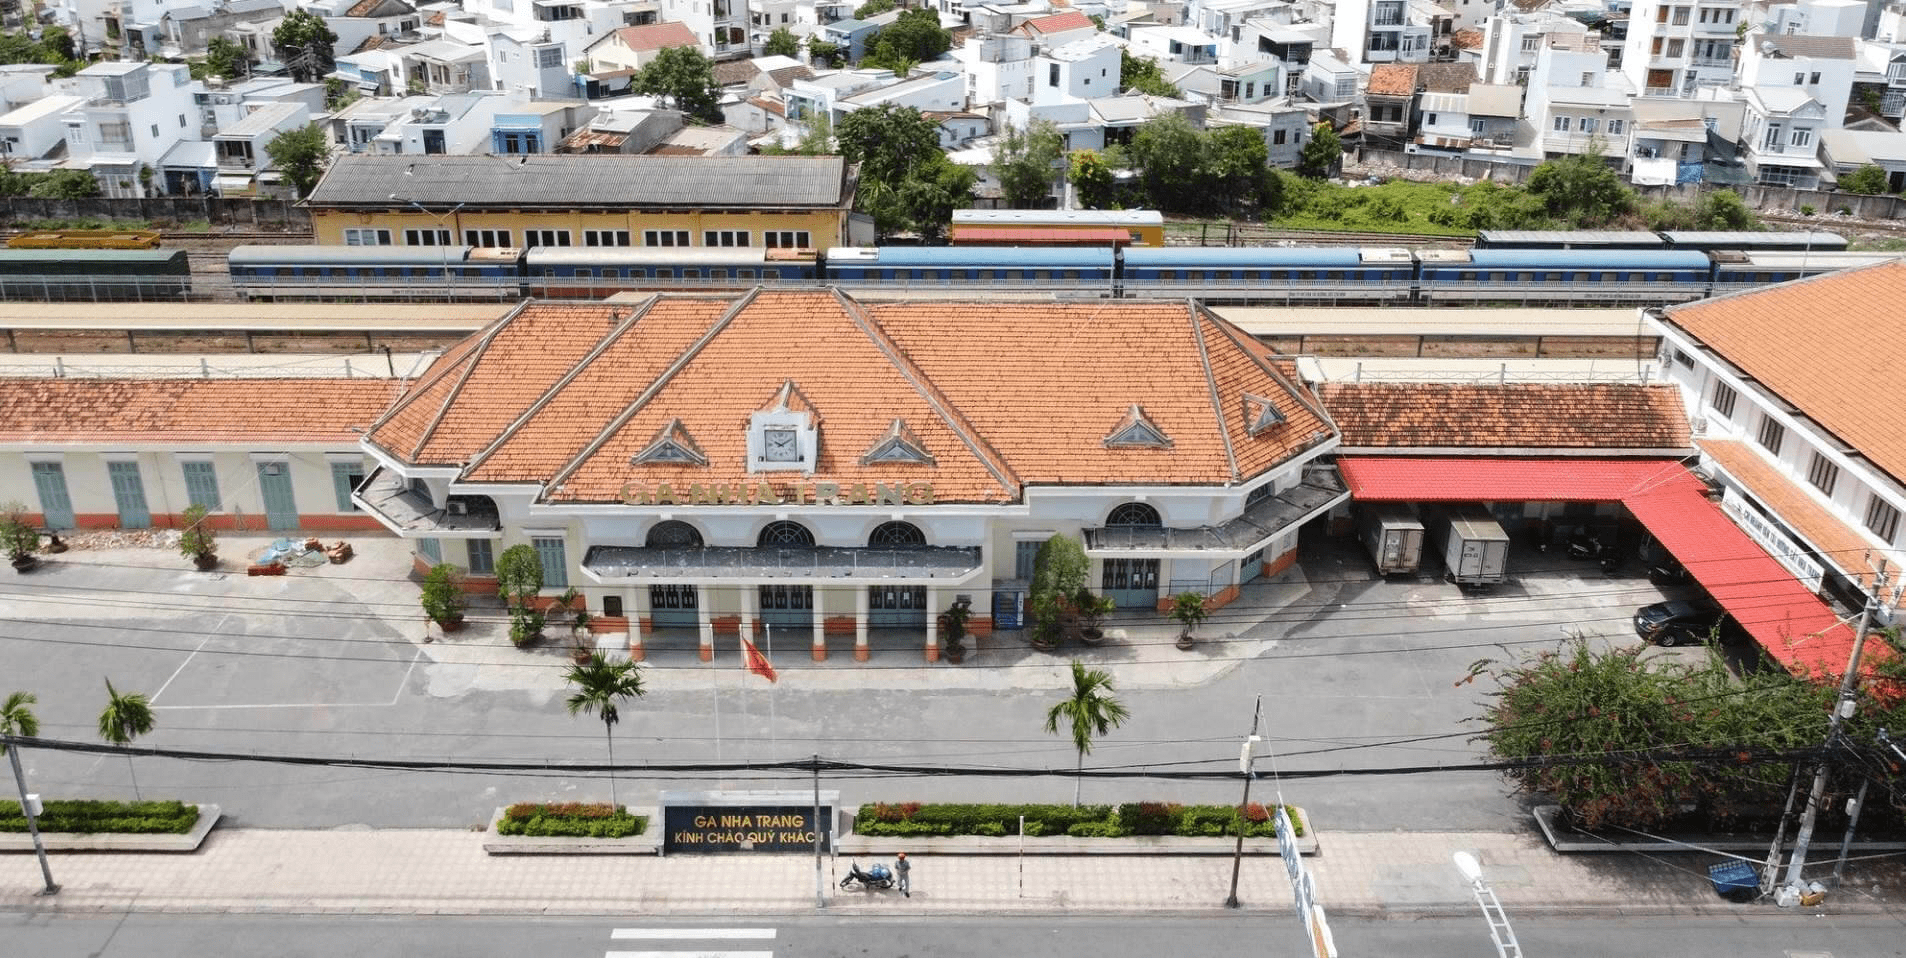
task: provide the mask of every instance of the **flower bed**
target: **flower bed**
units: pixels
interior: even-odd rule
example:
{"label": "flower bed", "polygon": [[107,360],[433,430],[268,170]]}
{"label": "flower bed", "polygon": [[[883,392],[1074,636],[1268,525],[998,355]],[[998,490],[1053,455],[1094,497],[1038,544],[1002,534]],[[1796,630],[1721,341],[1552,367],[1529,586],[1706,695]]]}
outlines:
{"label": "flower bed", "polygon": [[[1142,802],[1117,805],[1050,805],[877,803],[860,806],[854,826],[855,834],[870,836],[927,837],[972,835],[1000,837],[1019,834],[1019,817],[1025,816],[1025,835],[1112,838],[1139,836],[1220,837],[1237,835],[1240,826],[1247,837],[1275,838],[1274,811],[1256,802],[1244,807],[1213,805],[1181,805],[1174,803]],[[1286,805],[1297,838],[1305,836],[1305,825],[1296,808]]]}
{"label": "flower bed", "polygon": [[504,836],[618,838],[643,834],[648,824],[646,817],[630,814],[624,806],[601,803],[560,803],[556,804],[518,803],[507,808],[497,826],[497,833]]}
{"label": "flower bed", "polygon": [[[43,811],[35,821],[41,832],[56,833],[181,834],[190,832],[198,821],[200,813],[197,806],[174,801],[152,801],[130,802],[91,800],[48,800],[43,803]],[[27,821],[18,801],[0,801],[0,832],[27,832]]]}

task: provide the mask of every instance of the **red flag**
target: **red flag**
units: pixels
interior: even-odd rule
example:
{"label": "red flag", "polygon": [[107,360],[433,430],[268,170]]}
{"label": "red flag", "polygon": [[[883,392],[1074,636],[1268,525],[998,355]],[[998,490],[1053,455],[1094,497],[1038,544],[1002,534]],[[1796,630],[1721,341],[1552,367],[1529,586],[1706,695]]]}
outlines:
{"label": "red flag", "polygon": [[743,642],[746,667],[750,672],[762,676],[772,683],[777,681],[777,673],[768,660],[763,654],[751,641],[744,637]]}

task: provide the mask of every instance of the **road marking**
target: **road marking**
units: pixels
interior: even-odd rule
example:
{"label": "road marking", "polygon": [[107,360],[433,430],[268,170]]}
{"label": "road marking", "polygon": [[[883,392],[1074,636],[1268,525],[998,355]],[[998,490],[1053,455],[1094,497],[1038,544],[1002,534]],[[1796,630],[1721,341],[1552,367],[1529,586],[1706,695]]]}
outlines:
{"label": "road marking", "polygon": [[229,617],[228,613],[218,620],[207,632],[205,636],[199,644],[175,670],[162,685],[159,690],[150,697],[149,704],[156,706],[157,701],[176,678],[217,633],[219,629]]}
{"label": "road marking", "polygon": [[319,708],[334,709],[357,708],[387,708],[398,704],[416,666],[423,656],[423,651],[418,649],[389,701],[383,702],[266,703],[256,704],[174,705],[152,705],[154,710],[231,710],[254,709],[298,709]]}
{"label": "road marking", "polygon": [[605,953],[605,958],[773,958],[774,951],[699,951],[610,951]]}
{"label": "road marking", "polygon": [[773,928],[756,927],[752,928],[619,928],[612,931],[611,939],[624,940],[735,940],[747,939],[754,940],[775,938],[777,931]]}

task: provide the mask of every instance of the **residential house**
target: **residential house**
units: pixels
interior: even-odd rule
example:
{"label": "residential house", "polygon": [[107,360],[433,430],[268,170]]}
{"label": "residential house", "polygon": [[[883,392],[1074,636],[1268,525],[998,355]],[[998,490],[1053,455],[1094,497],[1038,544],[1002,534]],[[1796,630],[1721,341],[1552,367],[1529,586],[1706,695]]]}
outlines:
{"label": "residential house", "polygon": [[1034,101],[1038,103],[1069,99],[1087,99],[1117,93],[1121,86],[1121,46],[1114,38],[1101,34],[1092,34],[1060,45],[1045,47],[1034,59],[1035,86]]}
{"label": "residential house", "polygon": [[923,115],[938,125],[941,148],[948,151],[968,148],[975,140],[991,135],[992,130],[991,120],[984,114],[959,111],[925,111]]}
{"label": "residential house", "polygon": [[950,56],[961,64],[966,80],[968,101],[975,107],[999,103],[1016,98],[1030,98],[1033,94],[1034,78],[1033,43],[1028,37],[1014,35],[990,34],[970,38],[950,52]]}
{"label": "residential house", "polygon": [[1469,91],[1475,82],[1475,67],[1469,63],[1431,63],[1418,66],[1413,121],[1415,125],[1407,151],[1414,152],[1425,146],[1435,150],[1466,150],[1485,125],[1469,114]]}
{"label": "residential house", "polygon": [[1736,99],[1637,97],[1630,101],[1635,120],[1630,150],[1631,179],[1639,186],[1707,182],[1709,161],[1720,154],[1709,144],[1718,140],[1730,142],[1739,134],[1744,105]]}
{"label": "residential house", "polygon": [[737,157],[749,155],[748,135],[745,131],[724,125],[709,126],[683,126],[647,151],[650,155],[681,157]]}
{"label": "residential house", "polygon": [[1845,117],[1857,66],[1857,40],[1851,37],[1777,34],[1749,31],[1741,48],[1738,81],[1742,87],[1791,89],[1801,91],[1821,104],[1831,126],[1839,126]]}
{"label": "residential house", "polygon": [[[284,18],[286,10],[281,0],[215,0],[211,6],[180,5],[168,10],[163,19],[160,46],[146,49],[146,55],[176,58],[202,55],[212,37],[223,36],[236,42],[254,57],[261,59],[274,58],[269,43],[270,34]],[[140,52],[135,48],[131,53],[136,57]]]}
{"label": "residential house", "polygon": [[661,0],[662,20],[681,22],[693,34],[702,50],[718,60],[747,57],[753,54],[749,28],[748,0]]}
{"label": "residential house", "polygon": [[1364,95],[1363,131],[1364,145],[1379,149],[1400,150],[1411,140],[1411,122],[1416,92],[1417,64],[1390,64],[1373,65]]}
{"label": "residential house", "polygon": [[92,64],[62,83],[59,92],[86,97],[87,104],[61,114],[69,153],[62,167],[92,171],[106,197],[131,198],[146,195],[141,169],[154,169],[178,141],[202,139],[193,96],[199,85],[190,79],[187,65],[115,61]]}
{"label": "residential house", "polygon": [[306,0],[302,7],[323,17],[327,25],[338,38],[333,53],[339,55],[356,51],[372,37],[404,37],[418,33],[422,18],[416,7],[407,0]]}
{"label": "residential house", "polygon": [[0,154],[9,168],[43,158],[65,145],[67,127],[64,117],[68,112],[83,107],[87,102],[85,98],[73,95],[53,94],[0,115]]}
{"label": "residential house", "polygon": [[439,39],[405,47],[398,51],[404,65],[407,90],[438,95],[490,89],[489,62],[485,49],[450,40]]}
{"label": "residential house", "polygon": [[574,69],[575,63],[567,58],[567,46],[549,39],[542,31],[527,27],[509,26],[488,34],[488,67],[495,89],[528,98],[579,96],[581,92]]}
{"label": "residential house", "polygon": [[1302,77],[1302,92],[1313,101],[1326,104],[1345,104],[1356,100],[1362,75],[1353,67],[1330,51],[1317,50],[1313,53]]}
{"label": "residential house", "polygon": [[266,147],[284,133],[310,125],[311,113],[301,102],[280,102],[261,105],[239,122],[222,129],[212,137],[217,167],[213,188],[222,196],[256,196],[282,192],[283,178],[267,172],[270,162]]}
{"label": "residential house", "polygon": [[1135,26],[1128,31],[1132,55],[1163,61],[1171,61],[1187,64],[1216,64],[1218,40],[1196,28],[1187,26]]}
{"label": "residential house", "polygon": [[1826,130],[1820,134],[1820,156],[1836,181],[1865,166],[1876,166],[1886,171],[1886,190],[1895,193],[1906,188],[1906,133],[1889,130]]}
{"label": "residential house", "polygon": [[1138,128],[1148,121],[1168,113],[1177,113],[1183,116],[1195,127],[1202,128],[1207,109],[1204,105],[1179,99],[1138,95],[1129,96],[1103,97],[1086,101],[1093,120],[1101,130],[1105,144],[1128,144]]}
{"label": "residential house", "polygon": [[1584,52],[1545,47],[1539,52],[1535,70],[1530,76],[1524,110],[1539,139],[1536,144],[1542,158],[1597,152],[1620,165],[1628,155],[1632,121],[1631,94],[1618,82],[1619,74],[1610,74],[1601,51]]}
{"label": "residential house", "polygon": [[496,114],[521,103],[501,94],[476,92],[438,96],[431,103],[397,119],[373,140],[371,153],[412,155],[471,154],[485,152],[493,141]]}
{"label": "residential house", "polygon": [[1316,43],[1316,38],[1304,30],[1260,20],[1246,22],[1240,32],[1240,40],[1233,47],[1235,53],[1220,62],[1235,64],[1260,62],[1267,58],[1278,64],[1283,87],[1275,94],[1287,97],[1298,95]]}
{"label": "residential house", "polygon": [[1339,0],[1332,22],[1331,47],[1343,52],[1352,65],[1398,62],[1426,62],[1430,56],[1432,28],[1429,23],[1412,18],[1413,7],[1420,16],[1421,9],[1410,0]]}
{"label": "residential house", "polygon": [[632,155],[646,153],[685,125],[681,112],[664,110],[630,110],[609,109],[596,114],[584,127],[570,134],[555,152],[562,153],[615,154]]}
{"label": "residential house", "polygon": [[1257,103],[1286,97],[1286,83],[1283,64],[1274,59],[1264,59],[1259,61],[1238,63],[1218,70],[1219,86],[1215,101],[1240,104]]}
{"label": "residential house", "polygon": [[584,57],[588,60],[591,72],[621,69],[639,70],[653,60],[660,51],[672,47],[699,47],[700,40],[684,23],[670,21],[647,25],[620,28],[602,37],[584,49]]}
{"label": "residential house", "polygon": [[1483,82],[1494,84],[1525,83],[1533,70],[1539,51],[1549,47],[1585,52],[1597,49],[1600,43],[1597,35],[1575,19],[1545,10],[1531,13],[1514,13],[1489,19],[1482,27],[1483,41],[1478,54],[1478,73]]}
{"label": "residential house", "polygon": [[218,172],[218,164],[215,146],[210,140],[180,140],[163,156],[157,168],[159,181],[164,192],[171,196],[198,196],[212,193]]}
{"label": "residential house", "polygon": [[423,109],[434,103],[435,98],[419,95],[404,97],[366,97],[357,99],[329,115],[328,123],[333,142],[352,154],[374,151],[374,141],[400,119],[409,117],[413,111]]}
{"label": "residential house", "polygon": [[805,124],[809,117],[825,114],[835,124],[853,110],[890,104],[922,110],[963,110],[966,104],[964,79],[958,72],[942,71],[904,79],[896,78],[891,71],[870,69],[823,72],[810,79],[796,79],[784,95],[788,121]]}
{"label": "residential house", "polygon": [[1191,18],[1192,24],[1205,33],[1220,40],[1219,61],[1225,64],[1239,58],[1255,58],[1260,53],[1255,48],[1256,31],[1249,29],[1253,21],[1261,25],[1260,29],[1270,29],[1288,25],[1292,16],[1291,4],[1286,0],[1211,0],[1199,5]]}
{"label": "residential house", "polygon": [[1641,95],[1689,97],[1699,86],[1726,86],[1733,80],[1734,66],[1732,56],[1740,20],[1747,13],[1742,5],[1733,2],[1713,6],[1696,0],[1636,0],[1631,10],[1621,58],[1621,70],[1635,90]]}
{"label": "residential house", "polygon": [[1094,36],[1099,31],[1095,23],[1085,14],[1076,10],[1068,10],[1064,12],[1026,20],[1014,28],[1013,32],[1026,36],[1041,48],[1051,49]]}
{"label": "residential house", "polygon": [[1802,88],[1784,86],[1780,87],[1746,87],[1739,94],[1746,107],[1741,143],[1747,176],[1755,183],[1810,189],[1818,185],[1824,165],[1818,158],[1820,134],[1826,129],[1837,128],[1840,117],[1828,115],[1826,107]]}
{"label": "residential house", "polygon": [[554,152],[573,132],[584,127],[597,113],[597,108],[586,103],[570,102],[532,101],[503,108],[494,115],[489,152],[499,155],[513,155]]}
{"label": "residential house", "polygon": [[1214,129],[1230,126],[1246,126],[1262,131],[1267,147],[1267,165],[1283,169],[1295,169],[1300,162],[1302,150],[1312,135],[1309,113],[1305,108],[1280,101],[1275,103],[1226,103],[1212,107],[1207,117],[1207,127]]}
{"label": "residential house", "polygon": [[1516,84],[1488,84],[1476,83],[1469,87],[1463,107],[1467,115],[1470,139],[1467,149],[1473,155],[1502,158],[1510,155],[1516,146],[1518,129],[1524,126],[1522,105],[1525,89]]}
{"label": "residential house", "polygon": [[[1864,35],[1871,6],[1864,0],[1803,0],[1803,2],[1773,4],[1767,7],[1767,17],[1761,28],[1763,32],[1774,35],[1804,35],[1858,38]],[[1877,10],[1873,21],[1877,24]]]}

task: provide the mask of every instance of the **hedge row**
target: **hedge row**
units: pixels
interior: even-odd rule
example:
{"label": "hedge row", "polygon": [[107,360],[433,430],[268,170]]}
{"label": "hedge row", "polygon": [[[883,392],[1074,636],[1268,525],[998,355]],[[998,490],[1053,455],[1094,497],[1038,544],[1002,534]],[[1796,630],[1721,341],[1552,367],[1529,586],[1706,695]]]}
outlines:
{"label": "hedge row", "polygon": [[[1120,837],[1139,836],[1217,837],[1237,835],[1240,828],[1247,837],[1275,837],[1274,811],[1256,803],[1243,807],[1215,805],[1181,805],[1174,803],[1144,802],[1115,805],[1070,806],[1060,805],[877,803],[861,806],[854,825],[855,833],[868,836],[919,837],[976,835],[998,837],[1018,834],[1020,816],[1024,818],[1026,836]],[[1305,836],[1305,825],[1295,808],[1285,805],[1297,837]]]}
{"label": "hedge row", "polygon": [[[92,800],[46,800],[36,822],[39,831],[53,833],[181,834],[192,831],[199,817],[198,807],[176,801],[149,801],[131,802]],[[27,820],[18,801],[0,801],[0,832],[27,832]]]}
{"label": "hedge row", "polygon": [[624,806],[601,803],[559,803],[555,804],[520,803],[507,807],[497,827],[498,834],[538,837],[570,837],[619,838],[645,833],[648,824],[647,819],[627,812]]}

